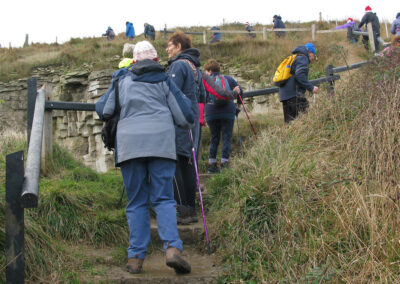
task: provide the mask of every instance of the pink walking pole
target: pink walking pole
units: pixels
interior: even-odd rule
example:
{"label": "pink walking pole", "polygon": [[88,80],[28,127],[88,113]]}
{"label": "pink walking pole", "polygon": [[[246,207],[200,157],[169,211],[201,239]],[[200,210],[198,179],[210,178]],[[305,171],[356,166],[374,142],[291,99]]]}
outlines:
{"label": "pink walking pole", "polygon": [[195,149],[194,144],[193,137],[191,129],[189,129],[189,134],[192,146],[192,151],[193,159],[196,175],[197,184],[199,195],[201,207],[203,222],[206,239],[207,247],[208,254],[211,254],[210,249],[210,244],[208,234],[207,226],[204,209],[203,204],[201,189],[200,185],[198,169],[197,164]]}

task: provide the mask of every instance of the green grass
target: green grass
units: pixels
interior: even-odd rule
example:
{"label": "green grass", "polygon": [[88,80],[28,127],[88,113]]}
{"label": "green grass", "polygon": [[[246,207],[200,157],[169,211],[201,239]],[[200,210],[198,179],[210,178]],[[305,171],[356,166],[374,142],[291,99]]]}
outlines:
{"label": "green grass", "polygon": [[398,206],[399,163],[400,131],[399,77],[399,54],[393,58],[378,61],[353,75],[348,83],[332,98],[319,96],[318,103],[311,108],[309,112],[288,126],[264,129],[245,157],[235,159],[232,169],[212,178],[208,183],[209,194],[205,200],[212,214],[209,231],[215,248],[223,257],[228,273],[222,277],[227,282],[237,282],[242,281],[252,283],[270,282],[289,283],[358,283],[363,282],[386,283],[397,283],[400,279],[398,264],[400,258]]}

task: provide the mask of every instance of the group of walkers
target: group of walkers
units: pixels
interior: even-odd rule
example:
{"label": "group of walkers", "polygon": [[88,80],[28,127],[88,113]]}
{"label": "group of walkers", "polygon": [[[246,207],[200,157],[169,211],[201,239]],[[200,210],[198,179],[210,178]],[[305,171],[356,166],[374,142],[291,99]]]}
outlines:
{"label": "group of walkers", "polygon": [[[101,119],[106,120],[114,116],[115,112],[119,110],[119,119],[115,140],[115,164],[120,167],[128,200],[126,209],[129,231],[129,240],[127,270],[132,273],[141,273],[150,240],[150,204],[155,210],[159,236],[163,242],[166,258],[166,264],[174,269],[176,273],[190,273],[192,267],[182,256],[182,242],[178,233],[177,224],[190,224],[198,221],[196,210],[196,189],[200,190],[197,168],[197,156],[199,152],[202,128],[206,123],[210,130],[209,164],[208,173],[217,173],[222,169],[229,167],[233,126],[241,108],[243,90],[232,77],[221,74],[220,64],[212,58],[206,62],[201,71],[200,51],[192,46],[191,38],[182,32],[176,32],[169,39],[165,50],[168,55],[168,71],[158,63],[158,52],[149,41],[140,41],[134,46],[132,63],[114,72],[112,82],[109,88],[96,104],[96,111]],[[280,100],[282,103],[285,123],[289,123],[301,113],[306,111],[309,105],[305,95],[306,90],[317,94],[318,88],[308,80],[309,65],[315,59],[317,51],[313,43],[307,43],[293,49],[294,59],[291,64],[291,75],[279,89]],[[217,162],[217,151],[222,135],[222,148],[221,161]],[[400,21],[398,13],[394,32],[400,33],[399,28]],[[359,25],[372,21],[369,16],[365,16]],[[277,24],[276,28],[280,28],[280,16],[273,16]]]}
{"label": "group of walkers", "polygon": [[[155,31],[154,26],[148,23],[144,23],[144,34],[145,38],[151,40],[155,40]],[[135,36],[135,30],[132,22],[126,21],[125,26],[126,24],[125,38],[131,41],[134,40]],[[109,41],[114,39],[116,35],[113,29],[109,26],[106,31],[102,36],[103,36],[107,37],[108,42]]]}
{"label": "group of walkers", "polygon": [[[243,91],[232,77],[220,75],[218,62],[211,60],[207,62],[204,73],[200,68],[200,53],[198,49],[192,48],[191,39],[181,31],[172,35],[168,42],[166,49],[168,56],[168,73],[158,62],[158,53],[149,41],[141,41],[135,45],[132,64],[114,72],[111,86],[96,104],[96,110],[102,120],[106,120],[112,117],[116,109],[120,109],[120,116],[117,128],[115,152],[115,164],[120,167],[126,192],[129,200],[126,208],[129,230],[129,241],[127,270],[132,273],[141,273],[150,238],[150,222],[149,207],[151,202],[156,214],[158,229],[166,254],[166,264],[175,269],[176,273],[189,273],[191,269],[190,265],[182,256],[182,242],[178,236],[177,223],[188,224],[197,221],[195,206],[197,184],[196,179],[196,168],[194,156],[198,154],[201,132],[201,110],[205,108],[207,124],[213,125],[212,135],[214,146],[218,146],[220,131],[224,140],[223,167],[228,166],[230,148],[227,137],[233,135],[226,129],[232,128],[236,109],[233,99]],[[209,160],[216,161],[216,148],[209,147],[213,156]],[[220,111],[210,106],[221,102],[222,107]]]}

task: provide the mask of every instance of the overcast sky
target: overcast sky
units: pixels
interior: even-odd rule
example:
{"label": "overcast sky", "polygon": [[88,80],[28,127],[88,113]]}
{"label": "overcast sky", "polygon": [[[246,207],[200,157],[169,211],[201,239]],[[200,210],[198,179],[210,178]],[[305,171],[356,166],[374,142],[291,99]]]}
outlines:
{"label": "overcast sky", "polygon": [[[142,1],[130,0],[119,0],[109,1],[95,0],[2,0],[0,12],[0,44],[4,47],[8,47],[10,42],[13,47],[20,47],[24,42],[25,34],[29,34],[29,42],[53,43],[57,39],[60,44],[68,40],[72,37],[86,37],[101,36],[109,25],[118,33],[125,31],[125,21],[133,22],[136,34],[143,33],[143,23],[147,22],[154,25],[157,30],[163,29],[165,24],[169,27],[184,26],[206,26],[219,25],[224,22],[245,22],[265,24],[271,24],[273,14],[280,14],[283,20],[299,22],[318,20],[320,11],[324,20],[343,20],[349,17],[359,20],[363,17],[365,6],[370,5],[381,21],[386,20],[391,24],[400,9],[399,0],[366,1],[362,0],[319,0],[311,1],[289,0],[261,0],[257,1],[249,0],[220,0],[216,1],[212,0],[181,1],[175,0],[146,0]],[[386,31],[381,31],[382,35]]]}

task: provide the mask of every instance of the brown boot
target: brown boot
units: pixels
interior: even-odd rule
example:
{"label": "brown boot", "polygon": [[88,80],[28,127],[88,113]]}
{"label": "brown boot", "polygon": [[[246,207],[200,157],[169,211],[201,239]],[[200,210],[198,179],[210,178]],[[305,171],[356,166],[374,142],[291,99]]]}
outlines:
{"label": "brown boot", "polygon": [[166,265],[174,269],[177,274],[184,274],[189,273],[191,272],[191,268],[190,264],[181,257],[181,251],[174,247],[168,247],[166,251]]}
{"label": "brown boot", "polygon": [[126,266],[126,270],[131,273],[133,274],[137,274],[141,272],[142,271],[142,267],[143,263],[144,260],[138,258],[138,256],[137,254],[135,258],[128,258],[128,262]]}

